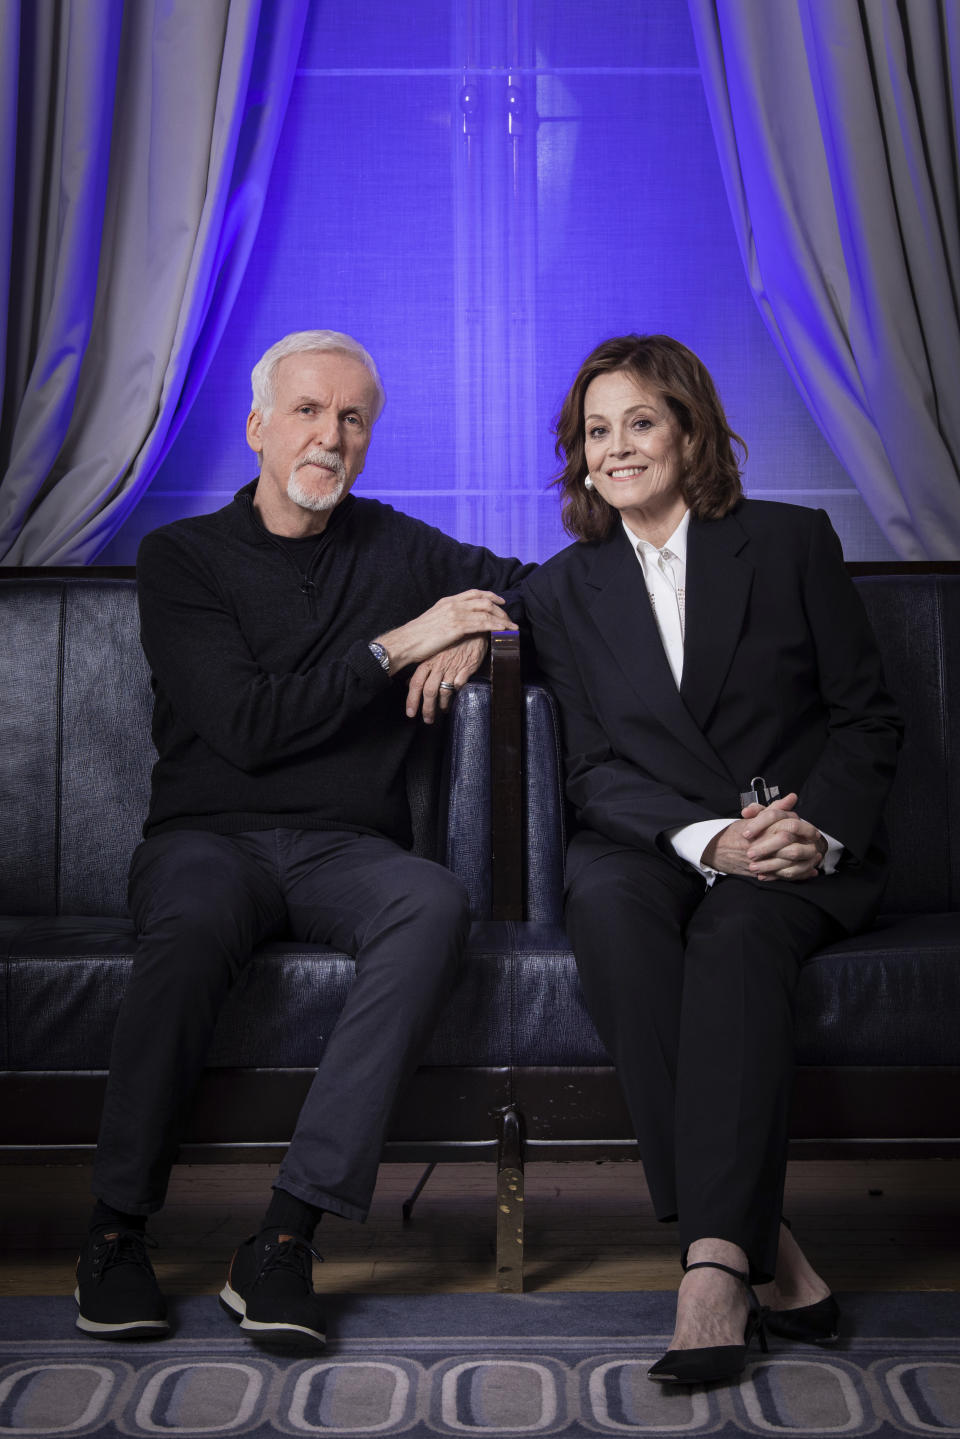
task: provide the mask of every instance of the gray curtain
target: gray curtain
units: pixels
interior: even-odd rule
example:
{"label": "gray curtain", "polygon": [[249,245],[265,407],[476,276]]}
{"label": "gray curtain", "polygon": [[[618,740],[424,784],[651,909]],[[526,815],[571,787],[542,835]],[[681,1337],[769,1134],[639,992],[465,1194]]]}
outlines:
{"label": "gray curtain", "polygon": [[812,414],[898,554],[906,559],[960,558],[960,5],[957,0],[689,0],[708,104],[746,271],[764,320]]}
{"label": "gray curtain", "polygon": [[0,562],[9,566],[87,563],[112,536],[149,483],[190,406],[230,312],[261,214],[266,186],[296,66],[308,0],[0,0],[0,311],[4,399],[0,443]]}

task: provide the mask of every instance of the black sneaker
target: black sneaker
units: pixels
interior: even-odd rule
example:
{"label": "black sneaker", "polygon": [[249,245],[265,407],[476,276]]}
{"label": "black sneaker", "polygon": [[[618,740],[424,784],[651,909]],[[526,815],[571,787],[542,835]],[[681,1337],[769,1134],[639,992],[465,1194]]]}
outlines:
{"label": "black sneaker", "polygon": [[143,1232],[127,1229],[105,1231],[101,1229],[90,1233],[78,1258],[75,1296],[80,1310],[75,1323],[78,1328],[98,1338],[157,1338],[169,1332],[165,1303],[147,1252],[147,1245],[152,1243]]}
{"label": "black sneaker", "polygon": [[325,1339],[325,1324],[312,1283],[312,1258],[322,1258],[303,1237],[286,1234],[277,1229],[266,1229],[246,1240],[233,1255],[227,1282],[219,1295],[221,1304],[243,1329],[262,1339],[313,1347],[322,1346]]}

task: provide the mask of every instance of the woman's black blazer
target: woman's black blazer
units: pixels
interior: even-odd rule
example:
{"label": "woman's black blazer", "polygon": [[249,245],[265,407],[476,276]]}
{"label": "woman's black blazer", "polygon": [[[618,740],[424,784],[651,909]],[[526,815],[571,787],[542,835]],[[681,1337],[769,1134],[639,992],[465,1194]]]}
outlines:
{"label": "woman's black blazer", "polygon": [[[885,686],[877,648],[866,614],[843,564],[841,546],[823,510],[744,499],[723,520],[691,521],[688,532],[684,664],[679,692],[671,674],[645,589],[642,570],[620,523],[602,542],[577,542],[547,561],[525,582],[524,596],[540,669],[559,700],[564,738],[568,794],[579,826],[617,846],[651,848],[673,857],[663,832],[698,820],[740,816],[740,796],[755,775],[799,796],[798,813],[846,846],[836,874],[786,886],[830,912],[850,931],[864,923],[879,899],[885,868],[880,817],[894,772],[902,724]],[[576,866],[576,841],[568,863]]]}

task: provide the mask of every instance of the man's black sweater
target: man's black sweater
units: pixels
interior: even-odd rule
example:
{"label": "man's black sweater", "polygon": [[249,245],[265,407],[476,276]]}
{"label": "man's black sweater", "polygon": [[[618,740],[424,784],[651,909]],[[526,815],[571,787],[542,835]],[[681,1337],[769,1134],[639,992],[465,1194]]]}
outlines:
{"label": "man's black sweater", "polygon": [[183,827],[229,833],[276,828],[331,828],[378,833],[409,846],[410,826],[403,765],[418,722],[405,717],[406,675],[389,677],[367,647],[370,640],[420,615],[442,597],[476,587],[502,594],[532,568],[453,540],[440,531],[375,501],[349,496],[336,507],[323,534],[312,541],[288,541],[266,532],[253,505],[254,483],[217,513],[177,521],[144,537],[137,564],[142,643],[152,670],[155,699],[153,737],[158,752],[145,835]]}

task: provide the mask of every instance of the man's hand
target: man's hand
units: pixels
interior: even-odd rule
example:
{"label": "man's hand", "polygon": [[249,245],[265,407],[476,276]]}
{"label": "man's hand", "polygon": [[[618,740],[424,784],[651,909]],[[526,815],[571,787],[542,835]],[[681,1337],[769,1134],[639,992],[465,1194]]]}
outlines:
{"label": "man's hand", "polygon": [[[407,691],[406,715],[413,718],[422,706],[422,718],[427,725],[433,722],[438,711],[446,711],[456,693],[482,663],[488,649],[488,640],[486,634],[470,637],[441,651],[418,666],[411,677]],[[442,688],[440,684],[453,685],[454,689]]]}
{"label": "man's hand", "polygon": [[503,608],[503,598],[491,592],[473,589],[457,595],[444,597],[421,615],[394,630],[374,638],[387,649],[391,675],[411,663],[418,664],[435,656],[466,638],[504,629],[514,630],[518,628]]}
{"label": "man's hand", "polygon": [[781,879],[804,881],[814,877],[827,848],[826,841],[817,828],[793,812],[799,797],[792,792],[765,807],[752,803],[741,811],[742,817],[713,838],[703,852],[702,863],[723,873],[765,879]]}

